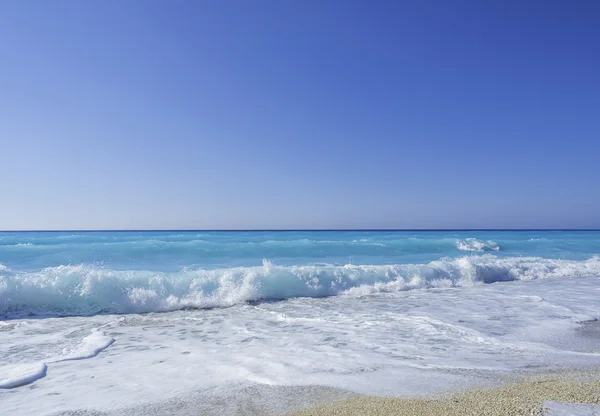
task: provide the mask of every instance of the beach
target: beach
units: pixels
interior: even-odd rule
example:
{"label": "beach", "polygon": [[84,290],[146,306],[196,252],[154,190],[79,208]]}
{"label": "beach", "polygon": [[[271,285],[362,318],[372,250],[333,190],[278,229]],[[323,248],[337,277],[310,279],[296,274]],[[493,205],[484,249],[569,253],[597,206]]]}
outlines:
{"label": "beach", "polygon": [[0,416],[520,416],[600,416],[600,1],[477,1],[127,0],[0,0],[0,377]]}
{"label": "beach", "polygon": [[[600,371],[596,369],[583,371],[532,377],[519,382],[491,388],[480,388],[448,393],[429,398],[358,397],[346,400],[337,401],[311,408],[287,413],[288,416],[340,416],[363,415],[382,416],[403,415],[410,416],[414,415],[433,416],[445,415],[454,416],[493,416],[520,415],[524,416],[557,414],[555,409],[560,409],[566,415],[581,412],[580,414],[596,415],[600,410]],[[589,407],[584,404],[597,405]]]}
{"label": "beach", "polygon": [[402,414],[403,410],[428,414],[503,414],[528,411],[549,402],[593,403],[600,357],[600,258],[600,232],[130,232],[66,233],[21,233],[1,235],[0,310],[0,407],[6,414],[23,416],[90,415],[98,416],[165,415],[279,415],[300,410],[301,414]]}

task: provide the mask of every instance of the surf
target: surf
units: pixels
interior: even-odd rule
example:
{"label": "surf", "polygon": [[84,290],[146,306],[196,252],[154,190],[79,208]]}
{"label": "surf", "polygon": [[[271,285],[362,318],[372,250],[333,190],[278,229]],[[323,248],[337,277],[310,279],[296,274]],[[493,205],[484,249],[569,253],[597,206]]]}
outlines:
{"label": "surf", "polygon": [[230,267],[209,269],[184,267],[175,272],[160,272],[153,270],[122,270],[106,268],[96,264],[65,265],[50,267],[37,271],[13,271],[5,266],[0,266],[0,313],[4,318],[35,316],[66,316],[163,312],[192,308],[199,309],[228,307],[245,302],[278,301],[299,297],[360,296],[383,292],[450,288],[515,281],[600,275],[600,257],[595,256],[582,261],[533,257],[500,257],[488,254],[447,258],[421,264],[402,264],[374,265],[362,264],[278,265],[266,260],[259,266]]}

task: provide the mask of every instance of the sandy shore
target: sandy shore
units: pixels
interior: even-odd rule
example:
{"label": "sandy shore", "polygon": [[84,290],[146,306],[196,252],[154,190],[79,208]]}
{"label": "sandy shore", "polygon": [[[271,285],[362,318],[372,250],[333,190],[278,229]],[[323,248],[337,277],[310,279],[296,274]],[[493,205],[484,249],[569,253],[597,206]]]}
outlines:
{"label": "sandy shore", "polygon": [[374,416],[405,415],[429,415],[433,416],[448,415],[475,416],[544,415],[544,402],[555,401],[573,403],[600,404],[600,370],[595,369],[588,371],[535,377],[512,384],[491,388],[480,388],[446,394],[427,399],[403,398],[361,397],[334,402],[308,409],[288,413],[287,416],[325,416],[365,415]]}

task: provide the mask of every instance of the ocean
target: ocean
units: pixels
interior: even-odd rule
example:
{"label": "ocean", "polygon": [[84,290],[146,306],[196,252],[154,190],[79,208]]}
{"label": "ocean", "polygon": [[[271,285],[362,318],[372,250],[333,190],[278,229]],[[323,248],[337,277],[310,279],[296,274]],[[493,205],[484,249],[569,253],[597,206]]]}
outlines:
{"label": "ocean", "polygon": [[[186,405],[202,414],[239,414],[243,403],[276,413],[323,400],[355,394],[420,395],[455,387],[485,385],[495,376],[600,364],[598,336],[589,336],[600,314],[600,231],[138,231],[66,232],[4,232],[0,233],[0,408],[10,415],[55,415],[70,411],[101,412],[108,414],[185,414]],[[310,386],[325,386],[317,394]]]}

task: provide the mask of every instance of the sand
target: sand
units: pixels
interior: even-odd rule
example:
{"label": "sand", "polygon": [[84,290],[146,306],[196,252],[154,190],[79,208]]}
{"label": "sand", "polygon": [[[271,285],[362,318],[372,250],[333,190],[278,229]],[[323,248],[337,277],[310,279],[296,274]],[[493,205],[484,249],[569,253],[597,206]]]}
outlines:
{"label": "sand", "polygon": [[491,388],[481,388],[451,393],[427,399],[416,398],[360,397],[331,403],[289,413],[288,416],[317,416],[326,415],[330,416],[363,415],[367,416],[412,415],[436,416],[445,415],[476,416],[541,415],[545,414],[544,403],[551,401],[592,404],[600,404],[600,370],[536,377],[508,385]]}

